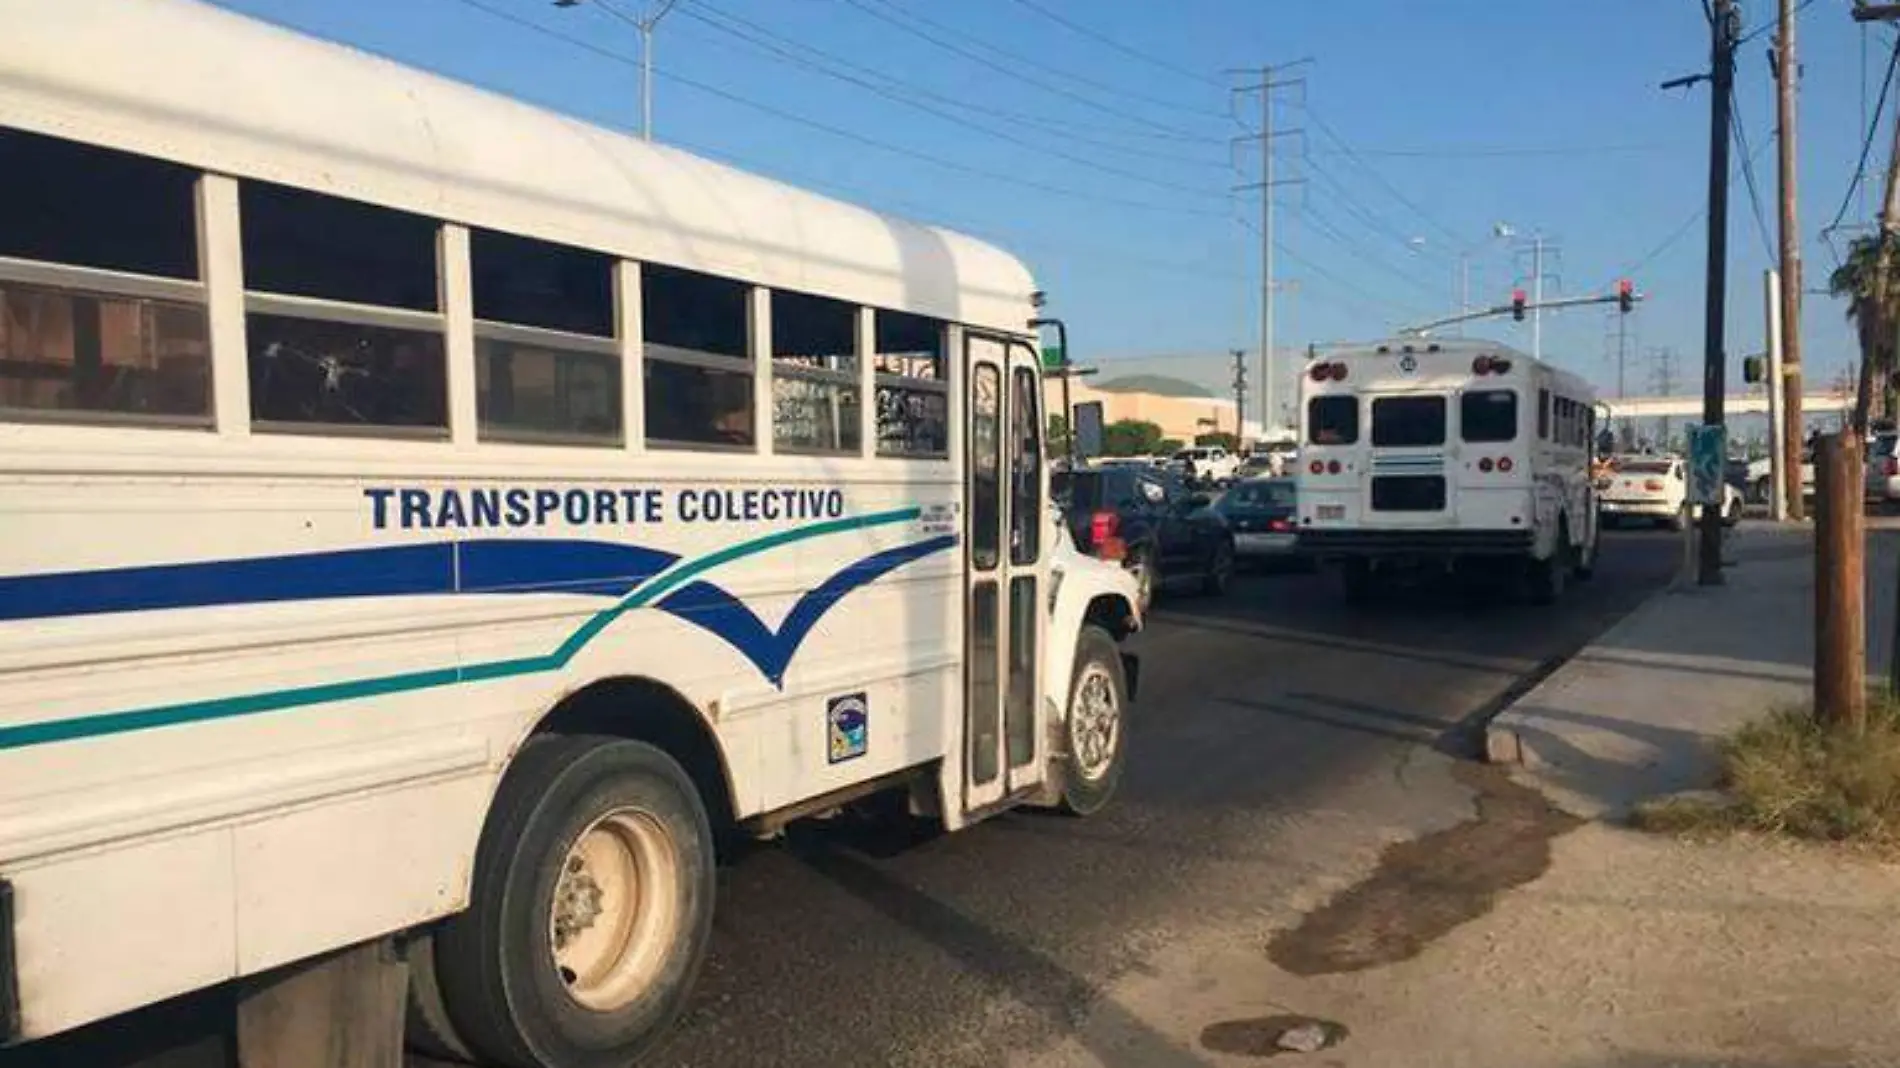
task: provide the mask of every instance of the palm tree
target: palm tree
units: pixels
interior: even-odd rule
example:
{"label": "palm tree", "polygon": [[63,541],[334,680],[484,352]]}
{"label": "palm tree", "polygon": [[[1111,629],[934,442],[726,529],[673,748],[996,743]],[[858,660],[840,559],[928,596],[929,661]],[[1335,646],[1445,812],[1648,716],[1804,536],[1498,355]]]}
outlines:
{"label": "palm tree", "polygon": [[[1900,242],[1887,241],[1881,234],[1854,239],[1844,262],[1832,272],[1827,286],[1831,295],[1847,300],[1846,316],[1857,325],[1861,356],[1852,425],[1861,432],[1866,429],[1876,380],[1881,383],[1882,409],[1891,409],[1889,394],[1896,369],[1895,329],[1900,326]],[[1886,250],[1888,282],[1885,295],[1878,292],[1878,257],[1883,246]]]}

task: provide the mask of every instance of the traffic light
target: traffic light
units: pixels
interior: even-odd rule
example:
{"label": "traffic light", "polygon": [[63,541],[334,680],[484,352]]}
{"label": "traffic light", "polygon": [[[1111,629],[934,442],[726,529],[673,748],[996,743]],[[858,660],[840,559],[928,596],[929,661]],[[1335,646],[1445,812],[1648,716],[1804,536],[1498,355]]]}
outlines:
{"label": "traffic light", "polygon": [[1746,384],[1759,384],[1766,378],[1765,369],[1765,358],[1761,356],[1746,356],[1743,362],[1743,377]]}
{"label": "traffic light", "polygon": [[1617,296],[1620,313],[1627,314],[1632,310],[1634,302],[1634,295],[1633,286],[1630,280],[1624,278],[1617,283]]}
{"label": "traffic light", "polygon": [[1512,294],[1512,314],[1515,321],[1521,322],[1525,319],[1526,307],[1526,295],[1524,289],[1515,289]]}

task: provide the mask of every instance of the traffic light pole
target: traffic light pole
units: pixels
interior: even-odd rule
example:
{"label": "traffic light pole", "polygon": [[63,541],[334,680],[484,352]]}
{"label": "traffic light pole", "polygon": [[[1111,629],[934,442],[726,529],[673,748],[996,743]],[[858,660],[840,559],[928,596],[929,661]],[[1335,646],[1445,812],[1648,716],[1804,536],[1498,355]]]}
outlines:
{"label": "traffic light pole", "polygon": [[[1474,320],[1511,315],[1521,320],[1524,312],[1539,309],[1551,309],[1606,304],[1622,304],[1626,298],[1623,293],[1602,296],[1567,298],[1531,303],[1498,305],[1399,329],[1400,336],[1423,336],[1436,329]],[[1631,305],[1646,299],[1644,295],[1633,291],[1627,294],[1627,300]]]}

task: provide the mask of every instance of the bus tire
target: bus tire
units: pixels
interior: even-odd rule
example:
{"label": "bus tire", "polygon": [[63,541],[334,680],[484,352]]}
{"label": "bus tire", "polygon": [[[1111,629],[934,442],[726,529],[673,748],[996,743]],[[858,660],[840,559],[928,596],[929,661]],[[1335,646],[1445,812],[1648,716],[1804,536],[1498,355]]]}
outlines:
{"label": "bus tire", "polygon": [[1071,816],[1089,816],[1107,805],[1121,778],[1125,762],[1128,707],[1126,679],[1120,654],[1112,637],[1100,627],[1087,625],[1079,635],[1065,727],[1068,756],[1062,778],[1060,809]]}
{"label": "bus tire", "polygon": [[1569,575],[1574,566],[1572,559],[1573,553],[1566,521],[1560,520],[1556,538],[1549,557],[1541,559],[1531,558],[1527,570],[1530,587],[1529,591],[1531,603],[1539,605],[1550,605],[1561,599]]}
{"label": "bus tire", "polygon": [[1577,550],[1575,565],[1573,569],[1573,577],[1580,581],[1590,581],[1595,575],[1598,555],[1600,551],[1600,531],[1598,536],[1593,536]]}
{"label": "bus tire", "polygon": [[710,821],[691,779],[668,754],[646,743],[601,736],[548,736],[524,747],[501,782],[478,844],[469,907],[440,925],[434,945],[435,975],[450,1022],[477,1062],[512,1068],[621,1068],[645,1052],[681,1012],[707,951],[714,898],[714,849]]}
{"label": "bus tire", "polygon": [[470,1064],[475,1058],[449,1019],[435,968],[434,932],[425,930],[409,938],[404,946],[404,955],[409,968],[408,1002],[405,1017],[405,1044],[414,1051],[438,1059]]}

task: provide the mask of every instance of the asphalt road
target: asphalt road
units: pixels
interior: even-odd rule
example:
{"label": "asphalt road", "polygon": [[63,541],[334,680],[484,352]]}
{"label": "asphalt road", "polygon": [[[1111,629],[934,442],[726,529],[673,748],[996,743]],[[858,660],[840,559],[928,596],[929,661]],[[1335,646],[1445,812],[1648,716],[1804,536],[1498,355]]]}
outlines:
{"label": "asphalt road", "polygon": [[[1363,876],[1383,847],[1470,818],[1472,793],[1414,758],[1422,752],[1460,750],[1470,727],[1544,670],[1595,636],[1669,578],[1680,543],[1664,533],[1608,534],[1596,578],[1550,608],[1423,588],[1368,609],[1348,609],[1328,574],[1245,574],[1226,598],[1165,598],[1139,642],[1144,668],[1128,772],[1115,805],[1089,821],[1014,812],[959,834],[911,841],[840,823],[800,829],[783,842],[761,847],[724,869],[713,950],[692,1009],[651,1064],[672,1068],[1002,1065],[1077,1042],[1104,1064],[1194,1064],[1131,1021],[1109,1042],[1095,1021],[1115,1008],[1103,992],[1177,946],[1232,930],[1237,938],[1287,923]],[[222,1061],[216,1040],[186,1033],[157,1013],[135,1055],[109,1055],[85,1035],[0,1057],[0,1066],[73,1063],[93,1068],[208,1068]]]}

